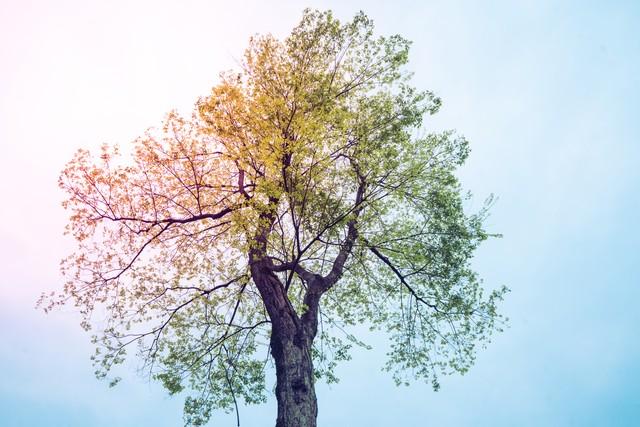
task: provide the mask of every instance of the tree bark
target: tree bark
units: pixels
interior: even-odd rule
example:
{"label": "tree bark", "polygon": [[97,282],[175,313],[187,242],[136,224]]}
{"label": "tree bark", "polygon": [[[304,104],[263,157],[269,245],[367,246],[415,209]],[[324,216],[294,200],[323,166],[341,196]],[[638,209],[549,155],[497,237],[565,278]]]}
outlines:
{"label": "tree bark", "polygon": [[272,331],[271,342],[271,348],[276,367],[276,396],[278,408],[276,427],[316,427],[317,409],[317,402],[314,385],[313,368],[311,353],[311,346],[312,340],[307,337],[301,327],[294,331]]}
{"label": "tree bark", "polygon": [[260,256],[258,252],[253,252],[251,268],[252,277],[257,286],[270,318],[272,327],[270,345],[272,354],[276,367],[276,396],[278,407],[276,427],[316,427],[317,409],[317,401],[315,393],[311,348],[317,329],[317,304],[314,304],[315,310],[309,310],[299,317],[286,296],[283,284],[271,270],[272,264]]}

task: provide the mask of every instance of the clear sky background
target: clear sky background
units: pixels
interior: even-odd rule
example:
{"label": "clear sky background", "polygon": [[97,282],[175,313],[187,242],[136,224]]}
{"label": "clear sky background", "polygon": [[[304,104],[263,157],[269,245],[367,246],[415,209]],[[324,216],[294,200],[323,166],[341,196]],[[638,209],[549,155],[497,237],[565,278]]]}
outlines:
{"label": "clear sky background", "polygon": [[[78,147],[93,148],[104,142],[125,144],[155,124],[173,107],[188,113],[194,101],[216,83],[218,72],[235,66],[251,34],[270,32],[283,38],[297,22],[304,7],[329,8],[345,20],[361,9],[375,20],[379,34],[398,33],[414,41],[410,58],[416,87],[433,90],[445,100],[441,112],[428,123],[431,129],[455,128],[471,141],[472,155],[460,174],[464,186],[475,194],[473,210],[492,192],[499,197],[486,226],[505,235],[483,245],[473,263],[490,289],[506,283],[512,290],[501,309],[511,319],[511,326],[478,356],[477,365],[465,376],[444,377],[438,394],[422,383],[397,389],[388,375],[379,371],[384,359],[384,341],[372,336],[373,351],[357,351],[352,361],[339,366],[340,384],[318,386],[320,426],[640,426],[640,266],[638,214],[640,210],[640,7],[639,1],[342,1],[176,1],[0,0],[0,426],[71,427],[179,426],[182,422],[182,398],[168,398],[160,386],[136,375],[134,362],[124,369],[124,381],[113,389],[94,379],[89,339],[71,306],[47,315],[33,308],[40,292],[61,288],[57,262],[73,245],[61,235],[66,221],[56,176]],[[240,410],[242,427],[274,425],[276,407],[272,398],[269,404]],[[215,414],[210,426],[234,426],[235,415]]]}

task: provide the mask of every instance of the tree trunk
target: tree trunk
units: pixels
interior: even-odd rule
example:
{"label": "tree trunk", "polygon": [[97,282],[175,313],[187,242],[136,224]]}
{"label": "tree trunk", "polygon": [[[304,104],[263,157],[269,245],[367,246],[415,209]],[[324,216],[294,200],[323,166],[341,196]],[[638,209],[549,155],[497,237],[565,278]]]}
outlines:
{"label": "tree trunk", "polygon": [[278,278],[270,269],[270,263],[260,258],[260,254],[250,253],[252,277],[260,293],[271,321],[272,328],[270,345],[272,354],[276,367],[276,395],[278,406],[276,427],[316,427],[317,403],[314,386],[311,348],[317,329],[317,304],[312,306],[302,317],[298,316],[288,299],[283,285]]}
{"label": "tree trunk", "polygon": [[316,427],[317,409],[317,402],[314,385],[313,368],[311,353],[311,343],[313,338],[306,335],[300,327],[293,331],[272,331],[271,342],[271,348],[276,367],[276,394],[278,409],[276,427]]}

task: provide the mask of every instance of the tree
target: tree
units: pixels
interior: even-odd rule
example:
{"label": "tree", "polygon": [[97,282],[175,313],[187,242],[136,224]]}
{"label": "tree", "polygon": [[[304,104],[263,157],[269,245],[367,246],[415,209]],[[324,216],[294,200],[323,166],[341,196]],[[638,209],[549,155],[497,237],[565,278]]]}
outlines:
{"label": "tree", "polygon": [[46,309],[71,300],[80,308],[87,330],[96,309],[108,316],[95,338],[97,375],[104,378],[112,367],[124,360],[125,351],[135,343],[148,371],[173,394],[186,390],[185,421],[187,425],[205,425],[213,409],[237,409],[237,400],[255,404],[266,400],[265,365],[273,358],[276,379],[277,427],[316,426],[317,407],[314,384],[319,378],[335,382],[334,364],[348,358],[351,345],[364,345],[347,328],[362,324],[387,332],[392,344],[387,365],[398,383],[414,378],[429,380],[437,389],[439,373],[465,372],[474,360],[475,347],[485,342],[504,320],[495,310],[505,288],[484,297],[478,279],[468,264],[477,245],[488,237],[482,226],[487,207],[472,216],[464,213],[464,197],[454,173],[469,155],[468,142],[451,132],[423,134],[422,118],[437,111],[442,102],[433,93],[412,88],[405,70],[410,42],[398,36],[374,38],[372,21],[361,13],[343,25],[328,12],[306,10],[300,23],[283,42],[269,35],[252,38],[239,72],[223,74],[209,96],[199,99],[191,119],[171,111],[161,129],[151,130],[135,141],[130,157],[121,155],[117,147],[104,146],[98,157],[80,149],[61,174],[60,187],[69,195],[63,205],[72,212],[67,230],[78,242],[77,252],[63,260],[62,269],[68,280],[62,293],[44,302]]}

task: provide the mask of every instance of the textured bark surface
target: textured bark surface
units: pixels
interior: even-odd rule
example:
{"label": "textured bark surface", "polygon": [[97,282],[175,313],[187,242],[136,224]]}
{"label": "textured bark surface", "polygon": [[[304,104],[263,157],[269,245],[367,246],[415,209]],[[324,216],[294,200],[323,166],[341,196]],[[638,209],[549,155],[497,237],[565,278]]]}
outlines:
{"label": "textured bark surface", "polygon": [[276,427],[316,427],[317,403],[314,386],[311,347],[316,332],[317,318],[317,305],[302,316],[298,316],[287,298],[283,284],[273,272],[269,263],[265,259],[259,260],[255,251],[251,257],[256,261],[251,265],[252,276],[259,290],[272,323],[272,330],[270,346],[276,367],[276,394],[278,409]]}
{"label": "textured bark surface", "polygon": [[299,332],[295,333],[293,337],[289,336],[289,330],[285,333],[280,332],[272,334],[271,341],[272,354],[275,361],[277,382],[276,393],[278,408],[276,427],[316,427],[317,409],[317,401],[315,393],[313,378],[313,367],[310,350],[303,333]]}

